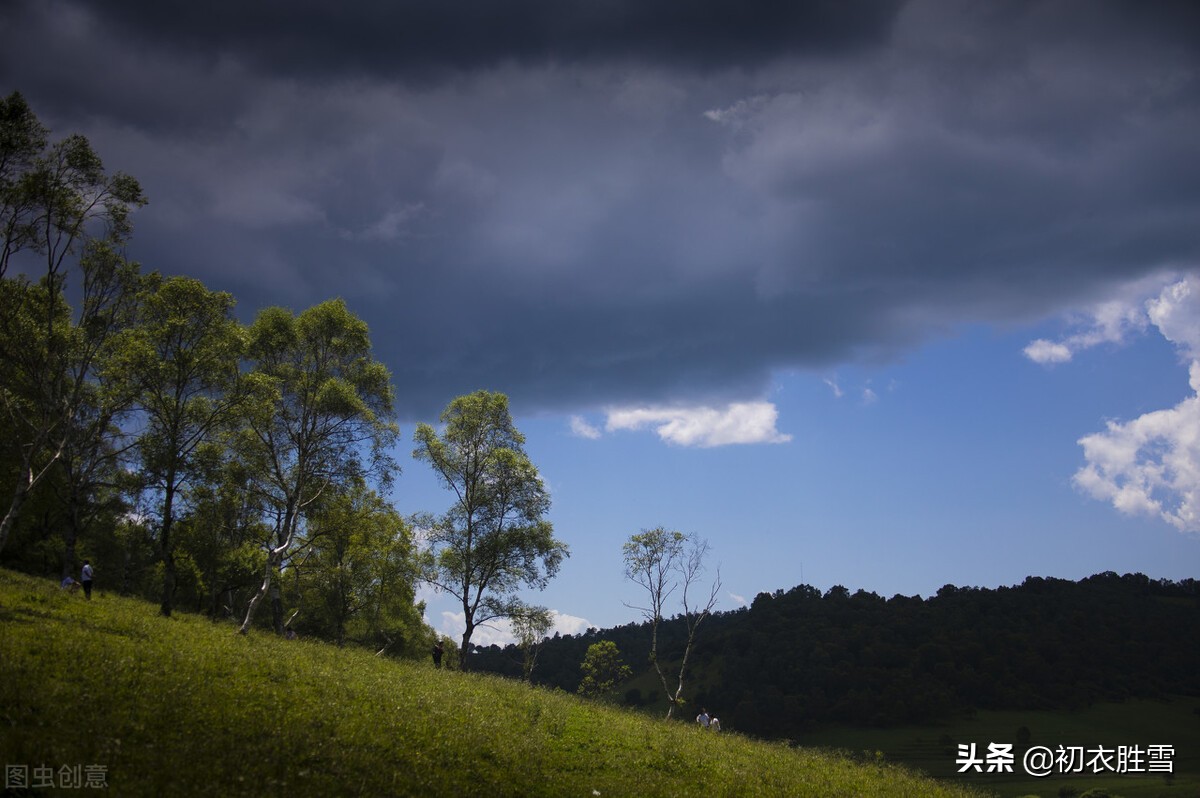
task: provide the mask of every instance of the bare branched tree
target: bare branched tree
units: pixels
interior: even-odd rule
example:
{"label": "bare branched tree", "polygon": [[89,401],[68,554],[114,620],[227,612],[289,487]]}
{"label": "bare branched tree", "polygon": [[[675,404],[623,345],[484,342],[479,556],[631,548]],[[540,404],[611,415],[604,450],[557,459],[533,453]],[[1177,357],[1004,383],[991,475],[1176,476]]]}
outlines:
{"label": "bare branched tree", "polygon": [[[625,605],[642,612],[651,624],[651,646],[649,659],[655,668],[669,703],[667,720],[684,704],[683,695],[687,665],[700,626],[716,605],[721,583],[719,570],[704,596],[700,583],[706,569],[704,562],[710,550],[708,542],[680,532],[658,527],[633,535],[623,547],[623,557],[626,577],[644,589],[648,600],[645,606]],[[680,592],[681,616],[686,628],[686,641],[672,691],[659,652],[659,630],[668,601],[678,590]]]}

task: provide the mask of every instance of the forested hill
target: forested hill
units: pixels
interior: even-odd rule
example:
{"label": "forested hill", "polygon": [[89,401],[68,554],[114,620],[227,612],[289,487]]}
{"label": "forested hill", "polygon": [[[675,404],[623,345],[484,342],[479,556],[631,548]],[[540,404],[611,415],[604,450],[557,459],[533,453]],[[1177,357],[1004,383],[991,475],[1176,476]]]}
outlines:
{"label": "forested hill", "polygon": [[[1107,572],[1078,581],[1031,577],[1018,586],[995,589],[944,587],[930,598],[896,596],[887,600],[873,593],[836,587],[823,594],[809,585],[758,595],[749,608],[711,616],[702,626],[689,668],[685,697],[694,706],[707,706],[740,731],[766,736],[787,736],[830,722],[882,725],[929,721],[968,709],[1049,709],[1082,707],[1094,701],[1200,692],[1200,582],[1152,580],[1144,575]],[[637,675],[648,661],[649,625],[627,626],[546,640],[538,658],[533,681],[574,691],[579,682],[579,666],[589,644],[611,639]],[[477,668],[520,676],[520,651],[491,647],[472,656]],[[618,689],[626,704],[659,700],[644,673]],[[682,651],[681,622],[667,623],[659,647],[664,656]]]}

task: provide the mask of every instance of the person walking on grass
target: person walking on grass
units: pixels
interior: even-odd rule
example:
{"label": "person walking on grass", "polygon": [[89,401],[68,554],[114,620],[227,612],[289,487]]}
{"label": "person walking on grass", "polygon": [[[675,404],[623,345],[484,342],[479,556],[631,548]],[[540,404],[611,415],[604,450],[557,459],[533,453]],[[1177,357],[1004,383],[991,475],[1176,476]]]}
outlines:
{"label": "person walking on grass", "polygon": [[708,714],[706,709],[702,708],[700,713],[695,720],[702,729],[708,729],[710,725],[710,717]]}
{"label": "person walking on grass", "polygon": [[91,596],[93,580],[93,569],[89,560],[85,559],[83,562],[80,581],[83,587],[86,599],[90,600]]}

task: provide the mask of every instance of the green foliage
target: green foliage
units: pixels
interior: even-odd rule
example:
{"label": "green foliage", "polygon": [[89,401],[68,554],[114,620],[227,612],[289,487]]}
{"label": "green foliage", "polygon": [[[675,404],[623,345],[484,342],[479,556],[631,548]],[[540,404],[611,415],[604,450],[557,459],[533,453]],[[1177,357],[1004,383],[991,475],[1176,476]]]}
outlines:
{"label": "green foliage", "polygon": [[524,438],[513,423],[505,394],[480,391],[456,398],[441,415],[443,430],[440,434],[427,424],[417,425],[413,457],[430,464],[441,483],[456,496],[450,508],[442,517],[420,516],[417,523],[426,528],[431,550],[424,579],[460,600],[466,623],[461,650],[469,652],[474,628],[488,620],[520,614],[522,607],[515,594],[525,586],[543,589],[568,554],[568,546],[553,537],[552,525],[544,519],[551,501],[537,470],[523,450]]}
{"label": "green foliage", "polygon": [[172,611],[176,586],[175,540],[172,533],[181,492],[199,475],[213,471],[224,456],[224,447],[215,446],[216,439],[231,428],[246,396],[240,380],[239,361],[246,344],[246,333],[232,315],[234,300],[228,293],[209,291],[200,281],[185,277],[162,278],[155,274],[148,276],[140,304],[138,324],[119,335],[110,372],[130,387],[148,423],[138,441],[143,487],[154,496],[160,522],[158,530],[159,553],[164,566],[161,611],[168,616]]}
{"label": "green foliage", "polygon": [[0,251],[0,278],[6,274],[12,256],[25,250],[45,257],[51,290],[58,290],[55,277],[66,257],[74,251],[77,243],[88,237],[93,222],[99,222],[105,237],[118,242],[126,240],[131,232],[130,213],[147,202],[137,181],[123,173],[107,176],[101,160],[85,137],[74,133],[51,145],[48,130],[37,118],[18,91],[0,101],[0,233],[3,237],[3,247]]}
{"label": "green foliage", "polygon": [[251,454],[267,467],[264,484],[278,506],[305,505],[329,485],[346,484],[373,469],[375,476],[387,482],[396,466],[386,452],[399,433],[392,419],[394,391],[387,368],[371,357],[367,325],[339,299],[321,303],[295,316],[284,308],[268,308],[260,312],[250,328],[249,356],[258,403],[248,416],[250,431],[247,440]]}
{"label": "green foliage", "polygon": [[415,566],[411,528],[381,496],[360,482],[336,494],[308,517],[308,546],[292,568],[296,578],[286,581],[300,610],[294,628],[304,634],[314,634],[343,646],[349,639],[379,649],[404,650],[406,643],[425,642],[420,607],[414,605]]}
{"label": "green foliage", "polygon": [[596,698],[607,695],[615,689],[618,684],[631,676],[631,669],[621,661],[619,651],[614,643],[606,640],[590,645],[580,668],[583,675],[578,690],[581,695]]}
{"label": "green foliage", "polygon": [[[840,723],[877,727],[945,721],[971,709],[1076,710],[1095,702],[1179,695],[1200,696],[1195,675],[1200,669],[1200,581],[1151,580],[1142,574],[1104,573],[1077,582],[1032,577],[1015,587],[944,589],[932,598],[895,596],[888,600],[867,591],[819,590],[807,585],[758,595],[749,608],[711,615],[693,659],[692,701],[718,713],[724,725],[764,737],[795,738],[822,727]],[[590,643],[611,638],[636,668],[649,657],[651,625],[647,622],[548,640],[539,659],[539,682],[574,692],[579,682],[578,664]],[[659,625],[661,651],[680,651],[688,636],[684,620],[675,616]],[[505,662],[517,653],[499,650],[476,657],[479,668],[510,674]],[[648,697],[658,689],[657,673],[648,666],[631,683]],[[1030,723],[1032,744],[1048,742],[1048,730]],[[1019,721],[1003,735],[1014,738]],[[655,708],[668,706],[660,697]]]}
{"label": "green foliage", "polygon": [[512,631],[522,652],[523,674],[524,681],[532,681],[532,676],[541,648],[553,626],[553,614],[547,607],[514,604],[510,617]]}
{"label": "green foliage", "polygon": [[974,794],[886,764],[859,764],[843,757],[749,740],[734,734],[702,735],[687,724],[661,724],[620,710],[494,678],[436,670],[427,662],[396,662],[355,650],[267,636],[239,637],[187,614],[161,618],[153,606],[102,594],[89,603],[46,583],[0,570],[0,748],[7,764],[100,765],[112,793],[124,796],[195,795],[231,796],[442,795],[548,796],[574,795],[871,796],[965,796]]}
{"label": "green foliage", "polygon": [[[66,454],[76,458],[66,480],[73,490],[91,479],[91,468],[78,469],[81,459],[106,448],[100,443],[111,429],[109,412],[120,412],[99,400],[106,393],[95,386],[97,361],[108,338],[121,322],[129,286],[126,278],[136,271],[118,254],[131,233],[130,213],[146,201],[136,180],[124,174],[108,175],[86,138],[74,134],[50,145],[47,131],[18,92],[0,101],[0,338],[0,410],[5,418],[7,439],[18,454],[10,503],[0,523],[0,552],[30,495]],[[80,258],[79,315],[73,319],[63,297],[69,277],[64,268],[72,257]],[[11,259],[21,252],[31,265],[41,260],[44,267],[35,283],[23,275],[7,277]],[[79,526],[78,504],[69,496],[72,533],[67,542],[68,561]]]}
{"label": "green foliage", "polygon": [[[216,618],[248,602],[243,631],[250,626],[254,607],[295,551],[326,553],[307,533],[306,521],[327,512],[330,500],[369,481],[386,488],[396,469],[390,449],[397,438],[390,372],[372,357],[367,325],[337,299],[295,314],[281,308],[266,308],[248,331],[232,318],[233,296],[209,290],[193,278],[143,275],[123,257],[134,210],[146,202],[136,179],[107,171],[85,137],[71,134],[55,142],[18,92],[0,100],[0,479],[12,498],[0,522],[0,555],[31,570],[74,572],[77,544],[121,591],[161,594],[161,612],[169,615],[177,599]],[[329,634],[398,651],[430,636],[413,601],[413,568],[410,536],[394,510],[375,497],[367,538],[356,539],[353,578],[343,581],[343,613]],[[276,590],[272,604],[276,629],[281,627],[282,603]],[[25,274],[8,277],[8,266],[18,254]],[[131,453],[133,409],[139,429],[135,459]],[[317,555],[308,576],[329,580],[316,565],[328,559]],[[14,528],[20,551],[3,552]],[[19,525],[25,505],[39,512]],[[297,604],[312,586],[296,588]],[[330,572],[345,572],[346,560]]]}
{"label": "green foliage", "polygon": [[[268,550],[262,585],[248,606],[242,632],[249,630],[258,603],[267,593],[272,580],[304,533],[302,522],[308,509],[327,492],[336,492],[372,475],[384,487],[389,484],[396,466],[389,451],[399,432],[393,417],[393,389],[387,368],[371,357],[368,328],[340,299],[323,302],[295,316],[283,308],[266,308],[250,327],[248,354],[253,368],[249,382],[255,401],[249,405],[239,451],[252,466],[253,479],[277,519],[272,540],[262,541]],[[273,625],[282,633],[282,607],[277,599],[273,603]]]}

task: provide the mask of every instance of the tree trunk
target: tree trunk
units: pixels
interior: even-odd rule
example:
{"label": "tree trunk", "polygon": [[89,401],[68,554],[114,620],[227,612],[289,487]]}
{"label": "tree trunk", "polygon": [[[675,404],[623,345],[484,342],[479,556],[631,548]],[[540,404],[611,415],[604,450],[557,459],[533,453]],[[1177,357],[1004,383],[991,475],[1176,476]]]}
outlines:
{"label": "tree trunk", "polygon": [[[247,634],[251,625],[253,617],[258,605],[268,593],[272,584],[272,573],[280,567],[291,544],[297,519],[296,500],[289,496],[282,527],[276,537],[281,541],[279,545],[269,551],[264,573],[264,579],[259,589],[250,600],[245,618],[239,630],[240,634]],[[282,605],[280,601],[279,608],[279,615],[275,620],[277,633],[282,634]],[[273,603],[277,598],[277,592],[273,597]]]}
{"label": "tree trunk", "polygon": [[163,552],[162,557],[164,567],[163,580],[163,590],[160,608],[160,614],[165,617],[171,617],[173,598],[176,587],[176,571],[173,553],[168,550]]}
{"label": "tree trunk", "polygon": [[125,545],[123,555],[123,562],[121,584],[121,595],[126,596],[130,594],[132,583],[132,553],[128,545]]}
{"label": "tree trunk", "polygon": [[76,546],[81,526],[79,515],[78,505],[72,496],[68,515],[69,521],[63,533],[64,547],[62,559],[62,578],[74,575],[76,566]]}
{"label": "tree trunk", "polygon": [[284,623],[283,618],[284,612],[279,585],[277,583],[272,585],[270,592],[271,599],[272,621],[273,627],[277,635],[284,635]]}
{"label": "tree trunk", "polygon": [[9,508],[0,524],[0,551],[3,551],[5,545],[11,529],[18,517],[22,506],[28,496],[30,489],[28,485],[20,485],[15,492]]}
{"label": "tree trunk", "polygon": [[165,617],[170,617],[172,610],[173,598],[176,587],[176,569],[170,537],[172,521],[174,491],[174,472],[168,475],[162,514],[162,528],[160,538],[160,552],[164,567],[163,589],[160,612]]}
{"label": "tree trunk", "polygon": [[269,556],[265,570],[263,582],[259,589],[252,597],[248,605],[246,616],[239,630],[242,635],[247,634],[252,622],[253,617],[258,604],[267,593],[271,584],[271,572],[273,565],[273,555]]}
{"label": "tree trunk", "polygon": [[670,720],[676,707],[677,695],[672,694],[667,684],[666,677],[660,665],[657,654],[657,635],[659,623],[659,618],[656,616],[652,623],[652,638],[650,654],[650,659],[660,680],[664,693],[668,699],[668,711],[665,719]]}
{"label": "tree trunk", "polygon": [[469,654],[470,640],[473,633],[473,627],[469,621],[463,635],[461,643],[459,660],[460,670],[464,672],[469,671]]}
{"label": "tree trunk", "polygon": [[22,457],[22,467],[25,473],[25,477],[17,487],[9,508],[0,524],[0,553],[4,549],[12,527],[15,525],[21,509],[32,490],[50,470],[54,463],[61,457],[64,444],[60,443],[57,450],[45,465],[35,475],[31,455],[23,450]]}

